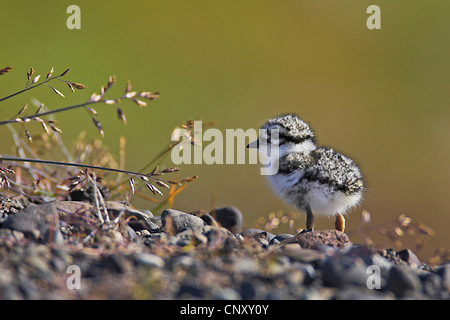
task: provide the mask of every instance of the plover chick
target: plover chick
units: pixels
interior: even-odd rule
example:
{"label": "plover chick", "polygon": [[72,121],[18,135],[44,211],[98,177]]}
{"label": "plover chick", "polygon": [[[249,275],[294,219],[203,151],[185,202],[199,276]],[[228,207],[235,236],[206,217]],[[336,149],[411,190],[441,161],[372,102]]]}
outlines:
{"label": "plover chick", "polygon": [[[250,143],[248,147],[260,147],[261,142],[267,141],[267,145],[272,148],[278,145],[278,154],[269,150],[269,154],[276,154],[270,158],[271,166],[277,161],[278,172],[268,177],[271,186],[275,193],[291,205],[306,213],[307,215],[305,232],[314,228],[314,214],[332,216],[336,217],[335,228],[343,233],[345,226],[345,218],[341,215],[358,204],[362,198],[364,189],[362,174],[354,161],[330,148],[316,146],[314,134],[309,125],[293,114],[279,116],[267,121],[262,127],[261,135],[256,143]],[[274,130],[278,131],[278,141],[271,141],[271,137]],[[261,152],[265,148],[259,148]]]}

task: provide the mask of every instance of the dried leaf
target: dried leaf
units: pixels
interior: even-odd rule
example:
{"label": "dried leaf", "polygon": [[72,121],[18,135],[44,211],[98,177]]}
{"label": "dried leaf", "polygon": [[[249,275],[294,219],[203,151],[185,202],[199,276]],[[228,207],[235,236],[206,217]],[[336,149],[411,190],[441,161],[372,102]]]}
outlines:
{"label": "dried leaf", "polygon": [[194,177],[190,177],[182,179],[181,182],[187,182],[185,183],[191,182],[199,178],[197,177],[199,176],[192,176]]}
{"label": "dried leaf", "polygon": [[29,141],[32,142],[32,138],[29,132],[26,128],[24,128],[26,135]]}
{"label": "dried leaf", "polygon": [[368,223],[371,221],[371,215],[367,210],[363,210],[361,216],[361,223],[367,224]]}
{"label": "dried leaf", "polygon": [[70,68],[66,70],[61,74],[58,76],[61,77],[65,75],[69,72]]}
{"label": "dried leaf", "polygon": [[124,96],[124,98],[126,98],[130,99],[134,97],[134,96],[138,93],[134,91],[132,92],[127,92]]}
{"label": "dried leaf", "polygon": [[134,196],[135,190],[135,183],[133,178],[131,177],[129,177],[129,182],[132,193]]}
{"label": "dried leaf", "polygon": [[397,219],[398,222],[401,227],[407,227],[411,222],[411,218],[407,217],[408,216],[401,214],[403,215],[400,215]]}
{"label": "dried leaf", "polygon": [[66,83],[69,87],[72,92],[74,93],[75,91],[71,83],[70,82],[66,82]]}
{"label": "dried leaf", "polygon": [[38,75],[32,80],[32,84],[38,82],[40,78],[40,75]]}
{"label": "dried leaf", "polygon": [[436,235],[435,234],[434,230],[433,230],[425,225],[421,223],[417,223],[416,226],[417,230],[421,233],[425,235],[432,236]]}
{"label": "dried leaf", "polygon": [[84,89],[87,87],[83,84],[71,82],[71,85],[77,89],[80,90]]}
{"label": "dried leaf", "polygon": [[93,117],[92,118],[92,119],[95,125],[99,131],[101,136],[103,137],[104,136],[104,132],[101,124],[98,120]]}
{"label": "dried leaf", "polygon": [[53,87],[51,87],[55,93],[63,97],[65,97],[60,91]]}
{"label": "dried leaf", "polygon": [[132,86],[130,80],[127,80],[126,88],[125,89],[125,93],[127,93],[131,91],[132,90]]}
{"label": "dried leaf", "polygon": [[161,195],[161,196],[163,195],[162,192],[153,185],[146,182],[145,183],[146,185],[152,193],[156,195],[157,194]]}
{"label": "dried leaf", "polygon": [[150,174],[155,174],[159,168],[159,166],[156,166],[152,171]]}
{"label": "dried leaf", "polygon": [[30,72],[27,73],[27,80],[30,80],[32,75],[33,75],[34,71],[34,70],[31,66]]}
{"label": "dried leaf", "polygon": [[160,186],[164,187],[169,189],[171,187],[162,181],[158,180],[157,179],[156,184],[158,184]]}
{"label": "dried leaf", "polygon": [[116,77],[117,76],[113,75],[111,76],[110,76],[106,87],[107,91],[116,81]]}
{"label": "dried leaf", "polygon": [[89,101],[90,102],[98,102],[101,98],[101,96],[95,93],[93,93],[90,98]]}
{"label": "dried leaf", "polygon": [[46,79],[49,79],[52,75],[54,71],[54,70],[53,66],[48,74],[47,73]]}
{"label": "dried leaf", "polygon": [[98,113],[96,110],[90,107],[86,107],[86,109],[94,115],[97,115]]}
{"label": "dried leaf", "polygon": [[6,66],[8,67],[5,67],[1,69],[0,70],[0,75],[2,75],[7,73],[14,67],[10,66]]}
{"label": "dried leaf", "polygon": [[22,114],[27,108],[28,106],[28,104],[25,104],[20,110],[17,114],[18,115]]}
{"label": "dried leaf", "polygon": [[11,168],[0,167],[0,172],[9,173],[15,174],[13,173],[15,173],[14,170],[10,169]]}
{"label": "dried leaf", "polygon": [[44,108],[44,104],[41,104],[35,113],[35,114],[39,114],[43,109]]}
{"label": "dried leaf", "polygon": [[122,110],[118,107],[117,108],[117,113],[119,120],[120,120],[125,124],[127,123],[126,118]]}
{"label": "dried leaf", "polygon": [[168,173],[180,171],[180,169],[176,167],[173,167],[165,169],[161,172],[164,173]]}
{"label": "dried leaf", "polygon": [[140,97],[151,100],[155,100],[155,99],[159,98],[160,94],[159,92],[151,93],[153,92],[140,92],[139,95]]}
{"label": "dried leaf", "polygon": [[48,133],[49,135],[49,131],[47,126],[45,122],[45,120],[44,122],[41,118],[42,122],[41,120],[40,122],[43,128],[47,135]]}
{"label": "dried leaf", "polygon": [[404,235],[402,234],[404,234],[402,229],[399,227],[397,226],[393,228],[394,233],[400,237]]}

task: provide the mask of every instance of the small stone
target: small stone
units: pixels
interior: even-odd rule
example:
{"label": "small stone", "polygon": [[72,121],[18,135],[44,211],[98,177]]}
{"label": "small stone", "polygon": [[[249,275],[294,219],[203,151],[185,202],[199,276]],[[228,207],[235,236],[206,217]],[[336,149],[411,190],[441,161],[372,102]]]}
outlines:
{"label": "small stone", "polygon": [[377,266],[382,270],[386,270],[388,271],[392,266],[390,262],[380,254],[384,254],[381,251],[377,253],[370,249],[365,246],[361,246],[353,245],[355,246],[351,247],[348,253],[350,255],[355,255],[362,259],[366,265],[366,266],[370,266],[373,265]]}
{"label": "small stone", "polygon": [[302,232],[293,237],[283,241],[282,244],[289,243],[299,243],[302,248],[307,248],[312,249],[321,244],[330,246],[338,248],[343,248],[352,244],[347,235],[337,230],[320,230],[316,231],[312,231]]}
{"label": "small stone", "polygon": [[50,223],[55,222],[58,214],[54,203],[44,203],[46,204],[34,205],[21,210],[17,213],[8,217],[8,219],[4,222],[2,227],[22,232],[27,236],[36,239],[40,238],[40,235],[44,235],[49,231]]}
{"label": "small stone", "polygon": [[162,212],[161,216],[162,222],[162,226],[165,231],[172,234],[177,234],[185,230],[201,230],[205,224],[203,220],[198,217],[177,210],[171,209],[167,209]]}
{"label": "small stone", "polygon": [[217,289],[213,289],[213,299],[216,300],[239,300],[242,298],[241,297],[237,291],[232,288],[215,288]]}
{"label": "small stone", "polygon": [[247,229],[242,232],[242,235],[245,239],[245,237],[249,238],[258,239],[263,238],[269,241],[271,241],[275,236],[275,235],[271,233],[260,229],[254,228],[251,228]]}
{"label": "small stone", "polygon": [[44,241],[48,243],[50,243],[50,241],[54,244],[63,244],[64,242],[64,238],[60,229],[61,228],[56,228],[55,230],[51,231],[50,230],[45,234]]}
{"label": "small stone", "polygon": [[436,270],[436,272],[441,278],[441,285],[443,290],[445,290],[450,293],[450,264],[446,264],[441,266]]}
{"label": "small stone", "polygon": [[199,217],[204,221],[206,225],[215,226],[213,227],[218,227],[218,225],[215,219],[209,214],[204,214]]}
{"label": "small stone", "polygon": [[352,285],[366,287],[367,283],[368,274],[366,272],[366,267],[362,262],[358,263],[348,256],[339,255],[337,256],[329,257],[325,259],[320,268],[322,272],[322,281],[325,286],[334,287],[342,287],[348,285]]}
{"label": "small stone", "polygon": [[418,276],[410,267],[406,266],[394,266],[390,269],[387,280],[386,290],[393,292],[397,297],[401,298],[409,294],[410,295],[417,291],[421,291],[422,287],[421,282]]}
{"label": "small stone", "polygon": [[13,237],[14,235],[15,240],[20,241],[25,237],[23,232],[18,231],[14,230],[12,232]]}
{"label": "small stone", "polygon": [[417,256],[409,249],[406,249],[396,252],[396,255],[402,259],[403,261],[407,262],[410,267],[414,269],[418,268],[421,264],[421,263]]}
{"label": "small stone", "polygon": [[316,250],[310,249],[302,249],[296,242],[291,244],[287,244],[280,252],[280,253],[289,257],[292,261],[296,261],[304,263],[318,264],[325,258],[324,254]]}
{"label": "small stone", "polygon": [[294,237],[292,234],[280,234],[278,235],[277,235],[270,240],[269,245],[271,245],[278,244],[287,239]]}
{"label": "small stone", "polygon": [[125,255],[121,254],[109,254],[104,257],[103,258],[101,262],[105,268],[106,267],[109,270],[115,273],[122,273],[127,272],[131,270],[131,264],[127,257]]}
{"label": "small stone", "polygon": [[139,253],[135,255],[135,260],[138,265],[140,265],[148,267],[152,267],[163,268],[165,264],[163,259],[160,257],[154,254],[148,253]]}
{"label": "small stone", "polygon": [[439,299],[441,298],[439,294],[439,292],[441,288],[441,278],[435,273],[425,273],[420,275],[419,275],[423,288],[423,292],[429,297],[433,299]]}
{"label": "small stone", "polygon": [[153,214],[148,210],[137,210],[130,207],[120,202],[116,201],[106,201],[105,204],[108,211],[112,219],[113,219],[123,212],[125,218],[133,217],[138,219],[136,221],[130,220],[129,224],[133,229],[138,230],[145,228],[151,232],[158,232],[159,226],[155,222]]}
{"label": "small stone", "polygon": [[223,227],[235,234],[242,232],[242,227],[243,219],[242,214],[239,209],[231,206],[227,206],[219,209],[214,209],[210,214],[215,217],[217,222]]}
{"label": "small stone", "polygon": [[234,273],[241,274],[255,274],[259,271],[259,267],[258,263],[255,259],[244,257],[241,257],[237,258],[233,261],[232,270]]}

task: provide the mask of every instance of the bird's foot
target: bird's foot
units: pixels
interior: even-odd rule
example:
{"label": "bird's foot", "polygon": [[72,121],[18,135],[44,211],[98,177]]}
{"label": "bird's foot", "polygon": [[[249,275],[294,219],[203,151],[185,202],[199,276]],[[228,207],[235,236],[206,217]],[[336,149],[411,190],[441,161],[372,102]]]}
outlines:
{"label": "bird's foot", "polygon": [[345,228],[345,218],[341,215],[343,214],[337,213],[336,216],[335,225],[335,229],[341,232],[344,232]]}

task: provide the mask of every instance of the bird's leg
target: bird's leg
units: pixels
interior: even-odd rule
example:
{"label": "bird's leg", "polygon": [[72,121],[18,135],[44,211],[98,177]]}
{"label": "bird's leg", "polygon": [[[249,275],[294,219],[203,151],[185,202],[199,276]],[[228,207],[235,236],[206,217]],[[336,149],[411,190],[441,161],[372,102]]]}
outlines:
{"label": "bird's leg", "polygon": [[306,231],[312,231],[314,227],[314,216],[309,205],[306,208],[307,217],[306,222]]}
{"label": "bird's leg", "polygon": [[335,225],[335,229],[339,231],[344,232],[345,226],[345,219],[342,214],[338,213],[336,215]]}

